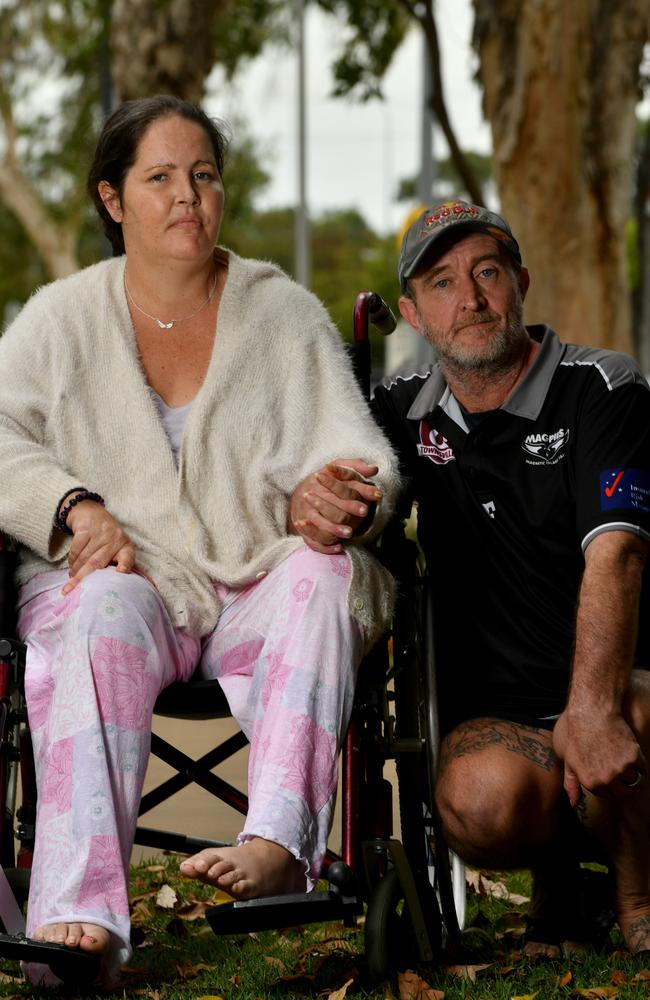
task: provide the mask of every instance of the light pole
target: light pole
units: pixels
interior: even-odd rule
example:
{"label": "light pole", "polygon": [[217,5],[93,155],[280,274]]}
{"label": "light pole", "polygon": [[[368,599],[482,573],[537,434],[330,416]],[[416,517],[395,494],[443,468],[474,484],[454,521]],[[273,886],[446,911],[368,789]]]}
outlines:
{"label": "light pole", "polygon": [[305,0],[295,0],[295,9],[297,25],[297,100],[298,196],[295,212],[295,275],[298,282],[309,288],[311,281],[311,256],[309,222],[307,203],[306,123],[306,70],[305,47]]}

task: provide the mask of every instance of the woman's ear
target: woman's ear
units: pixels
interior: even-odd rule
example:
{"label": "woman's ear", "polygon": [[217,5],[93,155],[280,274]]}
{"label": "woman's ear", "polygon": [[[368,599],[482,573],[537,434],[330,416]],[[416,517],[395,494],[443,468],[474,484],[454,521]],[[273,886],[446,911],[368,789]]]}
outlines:
{"label": "woman's ear", "polygon": [[123,216],[120,198],[118,193],[107,181],[101,180],[98,185],[98,192],[104,206],[114,222],[121,223]]}

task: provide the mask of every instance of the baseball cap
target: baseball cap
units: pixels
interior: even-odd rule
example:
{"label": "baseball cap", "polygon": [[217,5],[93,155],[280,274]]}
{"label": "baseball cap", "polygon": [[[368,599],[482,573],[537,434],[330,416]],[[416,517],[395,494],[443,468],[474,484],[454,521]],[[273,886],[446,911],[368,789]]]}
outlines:
{"label": "baseball cap", "polygon": [[476,206],[461,200],[453,200],[425,210],[406,231],[402,243],[399,260],[398,269],[401,290],[406,291],[406,280],[416,273],[425,256],[436,242],[440,241],[441,247],[450,245],[466,233],[473,232],[484,232],[498,240],[510,253],[518,267],[522,266],[521,252],[508,224],[501,216],[481,206]]}

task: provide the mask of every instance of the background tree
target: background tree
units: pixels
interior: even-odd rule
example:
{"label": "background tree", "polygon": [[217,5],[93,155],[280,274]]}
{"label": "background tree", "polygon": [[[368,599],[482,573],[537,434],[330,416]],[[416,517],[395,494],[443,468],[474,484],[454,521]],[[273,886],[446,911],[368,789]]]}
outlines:
{"label": "background tree", "polygon": [[645,43],[650,36],[650,6],[647,0],[573,0],[569,2],[510,0],[474,0],[475,18],[474,39],[480,58],[480,74],[484,95],[484,110],[492,128],[495,174],[503,211],[512,223],[534,278],[526,308],[529,321],[549,321],[569,340],[632,351],[625,230],[632,209],[633,169],[637,136],[635,107],[640,97],[639,70]]}
{"label": "background tree", "polygon": [[[484,111],[493,132],[494,170],[501,206],[517,233],[534,277],[527,304],[527,320],[553,323],[565,339],[633,351],[626,253],[625,228],[631,213],[636,134],[635,106],[640,97],[639,72],[645,42],[650,38],[650,3],[642,0],[473,0],[475,15],[474,42],[480,61],[479,76],[484,91]],[[467,159],[455,142],[443,91],[434,0],[319,0],[320,5],[346,18],[348,30],[336,68],[339,92],[365,96],[378,92],[392,56],[409,23],[417,23],[425,34],[434,77],[433,111],[448,142],[460,189],[481,203],[482,190]],[[362,14],[366,6],[373,7],[373,25]]]}

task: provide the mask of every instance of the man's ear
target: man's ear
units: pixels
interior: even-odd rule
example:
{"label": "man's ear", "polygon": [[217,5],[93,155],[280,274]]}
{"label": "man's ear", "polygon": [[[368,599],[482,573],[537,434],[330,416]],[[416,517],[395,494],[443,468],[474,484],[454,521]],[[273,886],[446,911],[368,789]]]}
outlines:
{"label": "man's ear", "polygon": [[525,299],[530,283],[530,277],[528,269],[526,267],[522,267],[519,272],[519,285],[521,293],[522,301]]}
{"label": "man's ear", "polygon": [[400,313],[404,320],[419,333],[420,326],[418,311],[415,302],[408,296],[402,295],[398,301],[398,306]]}
{"label": "man's ear", "polygon": [[101,180],[98,185],[98,192],[104,206],[115,223],[122,223],[123,215],[119,194],[107,181]]}

